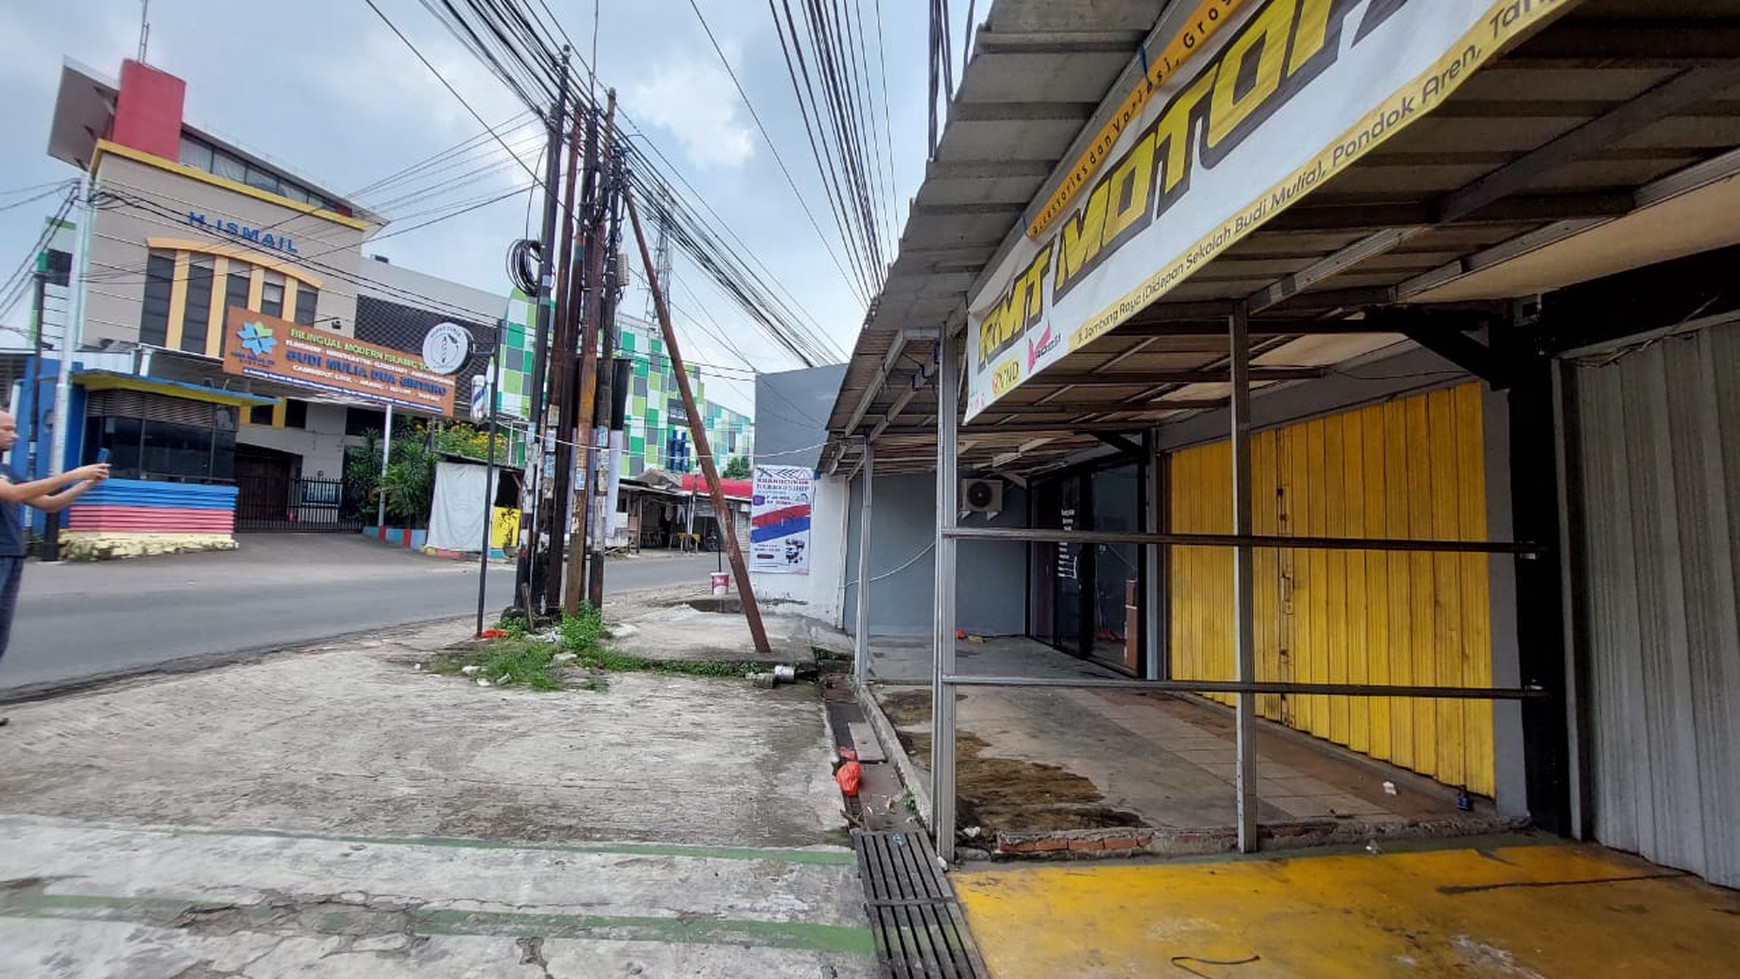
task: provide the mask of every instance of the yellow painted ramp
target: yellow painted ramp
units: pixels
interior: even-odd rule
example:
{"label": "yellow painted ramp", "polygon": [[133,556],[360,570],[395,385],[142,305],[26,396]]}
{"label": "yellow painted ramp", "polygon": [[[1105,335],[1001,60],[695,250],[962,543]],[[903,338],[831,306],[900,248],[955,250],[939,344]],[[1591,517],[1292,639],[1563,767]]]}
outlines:
{"label": "yellow painted ramp", "polygon": [[1232,979],[1418,977],[1502,977],[1506,979],[1575,979],[1612,976],[1681,979],[1740,976],[1740,893],[1592,845],[1522,843],[1491,848],[1133,864],[1058,864],[957,871],[952,878],[993,979],[1139,977]]}

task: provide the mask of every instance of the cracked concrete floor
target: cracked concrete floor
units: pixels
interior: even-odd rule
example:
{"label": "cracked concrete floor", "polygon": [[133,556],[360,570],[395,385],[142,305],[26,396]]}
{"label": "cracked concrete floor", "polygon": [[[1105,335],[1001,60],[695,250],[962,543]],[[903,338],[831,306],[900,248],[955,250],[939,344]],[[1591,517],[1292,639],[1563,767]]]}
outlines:
{"label": "cracked concrete floor", "polygon": [[0,750],[0,975],[70,977],[491,976],[869,976],[875,974],[873,947],[829,769],[825,719],[810,687],[757,691],[742,682],[618,674],[605,690],[531,694],[416,673],[411,665],[453,632],[425,628],[354,648],[324,649],[204,673],[156,679],[12,708]]}

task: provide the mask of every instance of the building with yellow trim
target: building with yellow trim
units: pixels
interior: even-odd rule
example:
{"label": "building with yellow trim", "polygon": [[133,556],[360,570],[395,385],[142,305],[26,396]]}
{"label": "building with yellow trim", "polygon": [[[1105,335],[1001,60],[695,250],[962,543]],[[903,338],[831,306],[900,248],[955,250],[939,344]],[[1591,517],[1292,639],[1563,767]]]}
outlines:
{"label": "building with yellow trim", "polygon": [[[183,117],[184,82],[159,68],[127,60],[117,81],[68,61],[63,67],[48,146],[49,154],[85,172],[90,194],[87,227],[79,229],[82,314],[76,337],[85,361],[163,383],[76,389],[72,404],[83,421],[66,434],[68,466],[108,448],[117,478],[235,485],[241,521],[297,530],[317,508],[322,524],[339,517],[347,449],[386,427],[384,406],[365,398],[224,371],[227,312],[240,308],[291,324],[420,356],[423,338],[436,324],[453,322],[473,337],[472,354],[453,376],[458,409],[465,411],[499,333],[508,298],[396,267],[362,249],[387,219],[283,164],[194,125]],[[47,417],[53,387],[25,393],[19,405]]]}

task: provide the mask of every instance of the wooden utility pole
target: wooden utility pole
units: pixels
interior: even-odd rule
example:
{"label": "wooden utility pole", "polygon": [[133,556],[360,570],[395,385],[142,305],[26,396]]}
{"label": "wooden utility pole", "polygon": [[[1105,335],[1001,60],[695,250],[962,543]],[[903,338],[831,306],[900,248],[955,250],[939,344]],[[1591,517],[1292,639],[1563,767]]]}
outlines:
{"label": "wooden utility pole", "polygon": [[546,436],[549,432],[544,395],[552,320],[552,284],[554,279],[561,156],[563,141],[562,127],[569,105],[568,49],[565,45],[555,67],[560,71],[559,95],[548,117],[544,188],[545,200],[540,242],[538,279],[533,321],[534,351],[528,420],[532,434],[525,489],[522,495],[522,552],[516,568],[515,593],[527,622],[532,622],[538,611],[534,594],[541,592],[542,580],[538,571],[537,557],[541,542],[540,527],[547,526],[540,497],[544,478],[548,476],[545,453]]}
{"label": "wooden utility pole", "polygon": [[627,387],[617,388],[615,353],[622,340],[616,318],[619,285],[619,264],[617,257],[621,243],[623,162],[619,153],[612,153],[606,161],[608,190],[600,220],[608,229],[604,239],[606,269],[599,293],[602,350],[598,362],[595,416],[597,437],[595,452],[604,459],[602,466],[594,464],[587,516],[594,540],[587,577],[587,601],[600,609],[604,600],[605,559],[609,526],[614,519],[616,472],[623,436],[623,399]]}
{"label": "wooden utility pole", "polygon": [[578,367],[578,400],[571,403],[575,411],[572,437],[582,479],[574,488],[571,510],[574,544],[569,558],[562,602],[565,612],[576,612],[585,591],[583,579],[586,567],[587,529],[584,518],[585,501],[590,498],[590,485],[595,476],[594,451],[594,409],[597,387],[598,342],[601,324],[602,284],[604,268],[604,216],[606,212],[602,160],[607,160],[612,150],[616,97],[614,89],[610,89],[600,145],[589,149],[589,167],[599,178],[590,195],[585,240],[585,317],[581,340],[582,359]]}
{"label": "wooden utility pole", "polygon": [[[540,599],[545,610],[555,607],[559,602],[565,541],[563,504],[567,495],[573,463],[570,429],[573,417],[569,404],[573,388],[573,373],[578,332],[575,326],[582,292],[574,280],[573,241],[576,209],[583,206],[578,195],[587,192],[584,186],[577,188],[583,120],[590,120],[590,111],[583,112],[577,102],[571,125],[559,249],[555,327],[550,353],[549,392],[557,417],[553,469],[547,474],[553,488],[548,523],[549,548],[544,557],[545,564]],[[588,142],[589,155],[595,147]]]}
{"label": "wooden utility pole", "polygon": [[625,180],[622,191],[647,276],[664,340],[684,403],[688,424],[707,482],[716,517],[721,527],[756,651],[763,654],[771,652],[735,529],[735,518],[724,497],[722,486],[705,431],[704,419],[698,410],[672,325],[668,308],[642,228],[629,181]]}

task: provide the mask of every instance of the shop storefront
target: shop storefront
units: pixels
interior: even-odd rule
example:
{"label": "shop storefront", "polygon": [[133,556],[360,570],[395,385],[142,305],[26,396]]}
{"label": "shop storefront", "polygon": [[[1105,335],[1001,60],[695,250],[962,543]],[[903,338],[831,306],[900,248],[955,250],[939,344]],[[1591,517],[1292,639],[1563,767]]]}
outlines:
{"label": "shop storefront", "polygon": [[[934,639],[932,772],[939,853],[954,847],[955,700],[977,688],[1123,688],[1225,703],[1239,749],[1208,767],[1235,780],[1237,847],[1266,846],[1255,742],[1265,726],[1314,735],[1314,747],[1424,774],[1471,809],[1526,816],[1541,829],[1593,837],[1730,885],[1735,878],[1731,773],[1736,633],[1732,316],[1740,189],[1732,47],[1682,55],[1736,23],[1733,9],[1665,13],[1622,2],[1249,3],[1218,19],[1172,3],[1149,14],[1080,10],[1088,24],[1152,39],[1139,76],[1123,53],[1035,55],[1012,37],[1040,5],[1000,0],[983,28],[879,304],[873,306],[830,417],[823,473],[879,483],[856,533],[935,549],[929,620]],[[1016,652],[996,664],[951,641],[986,573],[968,547],[1024,545],[1028,636],[1084,660],[1065,677],[1024,675]],[[970,518],[960,487],[993,478],[1030,487],[1030,527],[987,526]],[[884,505],[879,482],[892,476],[929,482],[935,506]],[[1073,116],[1054,79],[1065,77],[1099,103]],[[1039,161],[1025,181],[1006,162]],[[859,649],[867,668],[874,604]],[[1048,110],[1008,117],[1018,101]]]}

